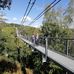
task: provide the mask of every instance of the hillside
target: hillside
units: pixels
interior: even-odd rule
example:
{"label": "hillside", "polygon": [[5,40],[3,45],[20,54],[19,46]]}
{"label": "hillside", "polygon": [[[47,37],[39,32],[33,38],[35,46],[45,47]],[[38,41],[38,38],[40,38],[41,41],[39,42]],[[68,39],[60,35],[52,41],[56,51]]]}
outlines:
{"label": "hillside", "polygon": [[[26,26],[22,26],[15,24],[0,23],[0,74],[15,74],[13,73],[18,74],[33,74],[31,73],[36,74],[63,74],[65,73],[63,69],[50,60],[48,58],[47,63],[43,63],[42,61],[42,57],[41,53],[37,51],[38,52],[32,52],[32,48],[31,48],[22,41],[21,40],[17,38],[16,34],[16,30],[15,28],[16,26],[22,35],[23,35],[27,34],[26,35],[32,36],[33,34],[37,34],[37,32],[40,36],[41,35],[41,31],[37,28]],[[6,67],[8,68],[6,69],[5,65],[6,65],[10,65]],[[13,63],[14,65],[16,67],[13,67]],[[1,67],[2,65],[3,67]],[[72,54],[73,56],[73,53]],[[4,66],[3,65],[4,63]]]}

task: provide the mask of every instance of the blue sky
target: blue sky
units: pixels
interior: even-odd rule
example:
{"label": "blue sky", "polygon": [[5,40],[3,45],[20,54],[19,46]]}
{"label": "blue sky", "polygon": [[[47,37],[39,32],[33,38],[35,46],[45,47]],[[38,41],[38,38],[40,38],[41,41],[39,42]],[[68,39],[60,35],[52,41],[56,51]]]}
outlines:
{"label": "blue sky", "polygon": [[[8,20],[7,22],[10,22],[10,23],[21,23],[21,20],[24,14],[27,6],[27,7],[29,0],[12,0],[12,5],[11,5],[11,9],[10,10],[7,10],[7,9],[3,10],[4,13],[6,14],[5,16]],[[45,8],[46,5],[51,3],[53,0],[36,0],[36,2],[29,15],[28,15],[28,17],[27,17],[27,22],[26,23],[24,23],[26,25],[29,23]],[[56,7],[61,7],[64,8],[67,7],[67,4],[68,4],[68,0],[61,0],[61,2],[56,5]],[[32,24],[32,26],[40,26],[42,21],[42,18],[39,19],[39,20],[36,21],[34,24]],[[2,11],[2,10],[1,10]]]}

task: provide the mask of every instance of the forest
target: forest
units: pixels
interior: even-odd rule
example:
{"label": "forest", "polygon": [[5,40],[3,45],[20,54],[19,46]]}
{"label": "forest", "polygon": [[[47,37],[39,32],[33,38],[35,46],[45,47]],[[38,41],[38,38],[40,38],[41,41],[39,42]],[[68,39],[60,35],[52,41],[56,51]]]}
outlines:
{"label": "forest", "polygon": [[[45,41],[44,38],[48,37],[48,48],[51,48],[52,52],[53,50],[62,54],[63,54],[67,55],[66,45],[66,41],[68,41],[68,57],[69,56],[73,58],[74,58],[74,29],[72,28],[70,28],[73,23],[74,20],[73,19],[74,12],[73,9],[74,9],[72,5],[73,5],[73,0],[70,1],[65,13],[61,13],[61,8],[54,9],[54,8],[44,14],[42,25],[41,24],[40,28],[36,28],[34,27],[21,25],[13,23],[6,23],[1,17],[3,16],[0,16],[0,21],[1,19],[0,24],[0,74],[66,74],[66,71],[60,66],[54,62],[50,59],[47,59],[47,62],[43,62],[42,60],[42,56],[40,52],[38,51],[33,52],[31,47],[27,45],[27,44],[17,37],[16,32],[16,27],[17,27],[20,34],[24,36],[26,35],[30,37],[34,34],[36,35],[38,32],[39,36],[39,43],[37,44],[45,45]],[[2,8],[6,8],[7,6],[6,7],[2,7]],[[11,5],[10,3],[9,6]]]}

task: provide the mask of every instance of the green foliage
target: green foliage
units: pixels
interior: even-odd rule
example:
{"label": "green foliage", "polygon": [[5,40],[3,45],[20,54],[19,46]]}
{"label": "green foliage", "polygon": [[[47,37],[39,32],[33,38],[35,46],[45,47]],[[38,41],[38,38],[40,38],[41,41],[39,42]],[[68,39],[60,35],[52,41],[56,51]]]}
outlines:
{"label": "green foliage", "polygon": [[73,28],[71,27],[73,24],[74,19],[73,21],[74,15],[74,0],[69,0],[68,7],[66,9],[64,16],[64,21],[67,26]]}
{"label": "green foliage", "polygon": [[[42,57],[41,53],[38,52],[34,53],[30,50],[32,49],[28,47],[31,47],[25,44],[27,43],[25,43],[18,38],[16,36],[16,30],[14,26],[15,26],[19,29],[21,34],[24,35],[26,33],[27,35],[31,35],[35,33],[39,33],[40,35],[39,29],[38,29],[31,27],[16,26],[15,24],[7,25],[5,24],[1,26],[0,29],[0,59],[2,55],[3,56],[5,56],[1,58],[5,58],[3,59],[7,58],[13,61],[18,60],[19,62],[19,59],[21,64],[24,68],[26,66],[24,65],[29,65],[30,67],[30,63],[32,68],[33,66],[33,70],[35,73],[33,74],[37,73],[40,74],[42,73],[41,66],[43,70]],[[43,29],[41,31],[43,36],[46,34],[51,37],[69,37],[71,35],[71,31],[67,28],[65,28],[61,26],[57,25],[57,23],[51,23],[45,22],[41,28]],[[61,68],[53,63],[53,65],[49,60],[49,62],[46,67],[44,66],[45,68],[43,69],[46,69],[42,72],[46,74],[45,71],[49,73],[50,74],[55,74],[53,73],[60,74],[60,72],[63,74],[61,71],[63,71]],[[63,49],[64,47],[62,43],[63,43],[63,42],[62,38],[61,40],[57,39],[58,40],[53,39],[52,41],[51,39],[51,46],[50,44],[49,48],[50,46],[56,48],[54,49],[61,51],[59,52],[64,52]],[[25,58],[23,59],[21,58]],[[26,58],[26,61],[25,59]]]}
{"label": "green foliage", "polygon": [[[14,60],[17,60],[18,55],[18,51],[17,48],[20,48],[21,52],[21,54],[19,55],[23,56],[31,53],[30,52],[28,49],[29,49],[23,41],[16,37],[16,30],[14,26],[12,25],[7,24],[5,23],[1,23],[0,26],[1,26],[0,29],[0,54],[5,55],[5,56],[8,55],[8,57]],[[28,51],[27,52],[27,50],[28,50]]]}
{"label": "green foliage", "polygon": [[6,9],[4,8],[6,8],[10,9],[11,1],[12,0],[0,0],[0,8]]}
{"label": "green foliage", "polygon": [[[64,46],[65,41],[64,38],[71,38],[72,36],[72,32],[68,27],[64,26],[59,23],[58,22],[58,18],[57,20],[58,14],[57,15],[58,10],[57,13],[55,10],[54,13],[52,9],[51,11],[50,11],[46,13],[45,14],[43,22],[43,26],[41,28],[41,32],[43,33],[42,36],[46,36],[49,37],[48,40],[49,46],[51,49],[55,49],[56,50],[64,53],[65,45]],[[60,13],[59,15],[61,15]],[[52,21],[51,22],[51,20],[52,20]],[[56,21],[55,22],[55,20],[56,20]],[[51,39],[51,37],[52,37],[52,38]],[[59,38],[59,39],[58,40],[58,38]]]}
{"label": "green foliage", "polygon": [[67,14],[71,16],[71,18],[74,14],[74,1],[73,0],[69,0],[67,11]]}
{"label": "green foliage", "polygon": [[[41,28],[42,36],[48,37],[48,47],[52,49],[60,52],[65,53],[65,39],[68,38],[72,38],[72,30],[67,27],[68,26],[62,25],[59,23],[57,22],[60,21],[56,18],[59,16],[54,13],[56,13],[55,10],[52,14],[52,10],[50,11],[46,13],[45,13],[43,21],[43,26]],[[49,74],[63,74],[64,73],[63,70],[64,69],[62,69],[58,66],[53,63],[54,64],[50,63],[49,66],[52,68],[49,72]],[[69,44],[68,46],[70,49],[68,50],[71,50],[71,46]],[[71,21],[70,19],[69,21]],[[64,22],[64,21],[63,20],[63,22]],[[44,42],[43,41],[43,43],[44,43]]]}
{"label": "green foliage", "polygon": [[20,32],[22,35],[26,35],[24,34],[31,36],[34,34],[38,34],[36,33],[40,34],[39,29],[39,28],[32,27],[28,26],[22,26],[20,27],[19,28]]}
{"label": "green foliage", "polygon": [[51,23],[45,23],[42,27],[42,33],[45,34],[50,35],[50,37],[55,37],[59,30],[59,26],[54,23],[55,24]]}
{"label": "green foliage", "polygon": [[[47,23],[47,22],[42,26],[42,30],[41,30],[43,34],[43,36],[48,36],[49,37],[48,40],[49,38],[48,44],[49,42],[49,47],[54,48],[56,50],[64,53],[65,46],[64,43],[65,42],[64,38],[70,38],[72,35],[72,31],[71,30],[67,28],[62,28],[64,27],[57,25],[59,24],[53,23]],[[59,39],[55,39],[56,38],[60,38]],[[51,38],[52,36],[54,39]]]}

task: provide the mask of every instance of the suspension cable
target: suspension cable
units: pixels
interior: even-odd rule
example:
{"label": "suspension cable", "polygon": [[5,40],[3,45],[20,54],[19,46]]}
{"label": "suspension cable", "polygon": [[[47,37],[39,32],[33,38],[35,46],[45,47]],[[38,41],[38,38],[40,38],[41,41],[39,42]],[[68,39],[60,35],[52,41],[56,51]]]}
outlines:
{"label": "suspension cable", "polygon": [[[29,25],[30,25],[36,21],[37,20],[44,14],[49,11],[51,8],[53,8],[55,5],[57,5],[61,0],[59,0],[56,2],[56,0],[53,1],[44,11],[41,12]],[[55,3],[56,2],[56,3]],[[54,3],[54,4],[53,3]],[[52,4],[53,4],[53,5]],[[52,6],[51,6],[52,5]]]}
{"label": "suspension cable", "polygon": [[26,21],[27,17],[32,9],[36,1],[37,0],[34,0],[32,3],[32,4],[27,14],[26,15],[24,20],[23,23]]}
{"label": "suspension cable", "polygon": [[29,0],[26,10],[22,19],[21,24],[23,22],[24,18],[24,17],[26,14],[31,3],[31,0]]}
{"label": "suspension cable", "polygon": [[46,7],[39,15],[35,18],[34,19],[31,23],[35,21],[38,17],[44,13],[44,11],[45,11],[55,2],[57,1],[55,0],[51,3],[51,4]]}

